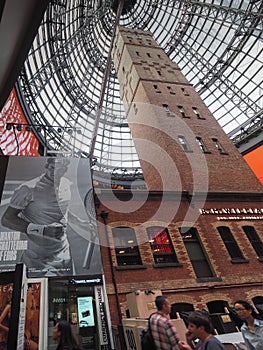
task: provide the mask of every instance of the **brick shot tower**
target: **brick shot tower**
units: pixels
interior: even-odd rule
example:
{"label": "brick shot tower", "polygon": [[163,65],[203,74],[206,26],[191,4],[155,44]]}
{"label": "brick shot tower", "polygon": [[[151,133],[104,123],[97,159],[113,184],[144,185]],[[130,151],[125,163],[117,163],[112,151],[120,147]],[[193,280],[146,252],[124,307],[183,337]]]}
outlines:
{"label": "brick shot tower", "polygon": [[159,290],[171,300],[173,313],[205,308],[211,313],[224,312],[225,306],[230,305],[237,299],[246,299],[251,302],[263,304],[263,221],[262,186],[194,89],[185,78],[176,64],[171,61],[153,39],[151,33],[119,27],[116,34],[112,55],[120,86],[120,92],[125,108],[134,143],[140,160],[147,189],[140,187],[131,191],[101,188],[97,190],[99,217],[99,229],[107,292],[113,325],[117,324],[130,312],[127,295],[136,291]]}
{"label": "brick shot tower", "polygon": [[147,185],[149,190],[170,190],[179,189],[191,191],[204,189],[207,184],[209,191],[261,191],[262,189],[253,173],[238,151],[219,125],[198,94],[184,76],[176,64],[172,62],[154,40],[149,32],[119,28],[114,47],[113,58],[120,85],[121,96],[126,108],[128,121]]}

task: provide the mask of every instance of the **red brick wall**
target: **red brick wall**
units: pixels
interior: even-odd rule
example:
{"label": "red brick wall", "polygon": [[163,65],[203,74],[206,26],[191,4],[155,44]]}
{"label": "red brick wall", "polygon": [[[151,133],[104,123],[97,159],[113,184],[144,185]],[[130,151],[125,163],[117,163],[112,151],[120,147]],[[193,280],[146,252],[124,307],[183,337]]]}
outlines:
{"label": "red brick wall", "polygon": [[[233,191],[262,191],[262,187],[258,180],[233,144],[228,138],[194,89],[187,81],[176,64],[171,61],[159,47],[148,32],[121,29],[116,40],[113,56],[120,84],[121,95],[125,104],[129,123],[136,149],[140,159],[145,180],[149,189],[154,190],[172,190]],[[192,152],[185,152],[177,140],[179,135],[184,136]],[[204,142],[207,152],[202,152],[196,141],[196,137],[200,137]],[[223,154],[220,153],[212,139],[217,139],[223,148]],[[177,106],[183,106],[187,118],[182,117]],[[167,116],[162,104],[167,105],[171,114]],[[198,119],[192,108],[197,108],[202,119]],[[174,94],[170,93],[168,87],[173,89]]]}
{"label": "red brick wall", "polygon": [[[100,196],[99,213],[103,210],[109,213],[107,221],[107,230],[111,248],[114,279],[112,275],[108,248],[102,248],[102,255],[108,295],[110,296],[111,315],[113,324],[119,323],[118,313],[119,307],[124,318],[127,307],[126,295],[136,290],[159,289],[165,294],[169,295],[172,302],[187,302],[194,304],[195,308],[206,308],[206,303],[218,299],[227,301],[231,304],[237,298],[249,298],[255,296],[263,295],[262,285],[263,281],[262,266],[263,262],[259,261],[255,252],[242,229],[243,225],[254,226],[260,237],[263,241],[263,220],[232,220],[222,221],[218,220],[218,215],[200,215],[199,209],[204,208],[262,208],[262,202],[252,197],[235,200],[233,194],[232,199],[218,200],[210,194],[205,203],[196,201],[193,206],[193,215],[196,214],[196,221],[192,223],[188,220],[183,226],[191,225],[196,228],[205,253],[214,273],[214,276],[222,279],[208,279],[202,282],[197,279],[180,234],[179,230],[189,208],[188,200],[179,198],[171,193],[170,197],[163,202],[161,194],[150,195],[147,201],[121,201],[117,198],[110,200],[108,194],[109,190],[103,190]],[[112,227],[126,226],[134,228],[144,269],[132,269],[118,270],[117,263],[112,237]],[[146,228],[153,225],[167,226],[180,266],[154,268],[154,261],[146,233]],[[229,226],[245,259],[244,263],[233,263],[227,250],[216,228],[220,226]],[[174,214],[170,221],[167,221],[169,215],[165,216],[165,211]],[[100,235],[104,237],[105,228],[103,224],[100,228]],[[131,203],[133,207],[137,205],[137,209],[128,213]],[[118,295],[119,301],[118,307],[116,302],[116,292]],[[121,213],[120,209],[121,205],[126,208]],[[160,215],[156,214],[159,209]]]}

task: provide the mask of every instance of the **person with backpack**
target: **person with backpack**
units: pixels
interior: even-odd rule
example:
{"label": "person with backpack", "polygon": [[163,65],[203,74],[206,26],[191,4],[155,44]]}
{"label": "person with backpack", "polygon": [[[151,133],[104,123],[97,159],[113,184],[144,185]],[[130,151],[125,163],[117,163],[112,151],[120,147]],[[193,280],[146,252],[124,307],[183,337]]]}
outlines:
{"label": "person with backpack", "polygon": [[169,314],[171,309],[171,305],[169,301],[166,296],[156,296],[155,303],[157,308],[157,312],[151,315],[149,323],[156,350],[177,350],[178,346],[179,338],[176,330],[169,318]]}

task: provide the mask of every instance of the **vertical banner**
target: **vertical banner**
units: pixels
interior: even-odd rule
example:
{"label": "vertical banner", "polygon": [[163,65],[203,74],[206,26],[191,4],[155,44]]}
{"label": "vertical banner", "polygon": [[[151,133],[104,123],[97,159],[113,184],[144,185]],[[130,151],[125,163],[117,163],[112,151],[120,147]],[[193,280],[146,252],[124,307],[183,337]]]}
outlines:
{"label": "vertical banner", "polygon": [[0,273],[0,350],[24,350],[25,339],[24,335],[25,315],[26,301],[25,294],[27,282],[25,275],[25,266],[22,264],[18,264],[13,272]]}
{"label": "vertical banner", "polygon": [[40,315],[40,304],[41,286],[41,282],[35,283],[29,282],[28,285],[26,298],[27,298],[26,308],[25,327],[25,331],[26,349],[28,350],[32,349],[37,350],[39,349],[39,337]]}
{"label": "vertical banner", "polygon": [[95,298],[97,314],[98,330],[99,334],[100,346],[109,345],[109,341],[107,323],[107,319],[105,311],[104,300],[103,290],[103,286],[95,286],[94,289],[95,294]]}
{"label": "vertical banner", "polygon": [[4,183],[1,200],[0,211],[0,271],[13,271],[17,263],[23,262],[27,266],[28,278],[96,274],[102,274],[102,266],[93,197],[93,192],[89,160],[85,159],[50,157],[22,157],[10,156],[7,162],[0,157],[0,165],[4,178]]}
{"label": "vertical banner", "polygon": [[48,317],[46,308],[47,302],[47,279],[28,279],[26,299],[26,304],[25,327],[24,331],[25,337],[25,346],[24,350],[40,350],[46,348],[47,328]]}
{"label": "vertical banner", "polygon": [[25,335],[24,331],[25,327],[26,305],[27,299],[27,286],[26,269],[25,265],[21,264],[17,266],[21,268],[21,270],[17,276],[16,275],[17,282],[20,287],[20,293],[16,293],[16,291],[14,291],[13,297],[15,298],[20,297],[19,310],[18,326],[17,339],[17,345],[16,349],[19,350],[25,350]]}
{"label": "vertical banner", "polygon": [[1,274],[0,275],[1,280],[0,283],[0,350],[7,350],[7,346],[9,327],[10,320],[11,314],[11,304],[13,289],[13,285],[14,283],[13,278],[14,277],[7,273],[3,273]]}

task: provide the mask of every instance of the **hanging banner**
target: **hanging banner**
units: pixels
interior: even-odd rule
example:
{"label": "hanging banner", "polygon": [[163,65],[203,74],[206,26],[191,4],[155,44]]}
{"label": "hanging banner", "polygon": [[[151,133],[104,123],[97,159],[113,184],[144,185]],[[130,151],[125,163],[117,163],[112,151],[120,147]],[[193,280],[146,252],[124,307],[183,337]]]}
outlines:
{"label": "hanging banner", "polygon": [[101,286],[94,286],[95,298],[97,314],[97,318],[98,326],[99,333],[100,345],[106,345],[109,343],[107,325],[107,320],[105,310],[104,302],[103,287]]}
{"label": "hanging banner", "polygon": [[1,178],[5,180],[2,189],[0,212],[1,223],[0,228],[0,271],[10,271],[14,270],[16,263],[23,262],[28,268],[28,277],[41,277],[102,274],[102,267],[93,196],[89,159],[62,158],[56,157],[22,157],[10,156],[6,162],[6,157],[1,157]]}

